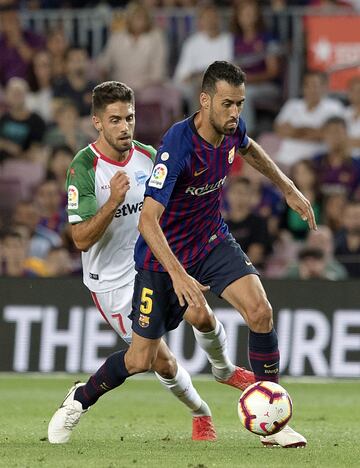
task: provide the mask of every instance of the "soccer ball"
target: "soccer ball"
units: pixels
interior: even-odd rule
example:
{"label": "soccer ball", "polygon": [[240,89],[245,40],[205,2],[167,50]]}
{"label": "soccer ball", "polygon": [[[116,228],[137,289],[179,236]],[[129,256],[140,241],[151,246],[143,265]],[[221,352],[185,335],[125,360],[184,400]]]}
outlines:
{"label": "soccer ball", "polygon": [[268,381],[261,381],[253,384],[246,389],[242,394],[238,403],[238,414],[241,422],[246,429],[258,435],[265,436],[277,433],[288,423],[292,415],[292,402],[290,397],[286,390],[278,384]]}

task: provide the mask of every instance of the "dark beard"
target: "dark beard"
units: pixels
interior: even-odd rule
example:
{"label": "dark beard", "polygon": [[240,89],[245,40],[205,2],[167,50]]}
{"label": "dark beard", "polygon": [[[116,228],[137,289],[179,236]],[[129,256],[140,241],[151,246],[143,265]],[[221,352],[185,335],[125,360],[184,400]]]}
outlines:
{"label": "dark beard", "polygon": [[114,143],[104,135],[108,144],[114,149],[120,153],[125,153],[125,152],[130,150],[132,146],[132,140],[131,140],[129,145],[125,146],[121,146],[117,145]]}
{"label": "dark beard", "polygon": [[229,136],[234,135],[237,129],[237,127],[236,127],[232,129],[226,129],[217,125],[212,117],[210,115],[209,120],[211,124],[215,130],[219,135]]}

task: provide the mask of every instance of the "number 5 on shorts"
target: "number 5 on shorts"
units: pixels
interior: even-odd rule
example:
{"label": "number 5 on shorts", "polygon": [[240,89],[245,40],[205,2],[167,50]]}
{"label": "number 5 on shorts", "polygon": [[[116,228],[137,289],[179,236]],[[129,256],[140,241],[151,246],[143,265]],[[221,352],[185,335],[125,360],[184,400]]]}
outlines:
{"label": "number 5 on shorts", "polygon": [[141,294],[141,299],[140,312],[144,314],[150,314],[152,310],[152,308],[153,302],[151,297],[153,294],[153,290],[152,290],[148,288],[144,287]]}

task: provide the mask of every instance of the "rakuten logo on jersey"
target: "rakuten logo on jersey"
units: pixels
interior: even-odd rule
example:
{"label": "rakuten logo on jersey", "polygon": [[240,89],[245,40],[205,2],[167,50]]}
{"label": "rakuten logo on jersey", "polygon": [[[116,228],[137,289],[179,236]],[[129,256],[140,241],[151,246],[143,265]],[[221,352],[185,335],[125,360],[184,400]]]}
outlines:
{"label": "rakuten logo on jersey", "polygon": [[205,186],[201,187],[187,187],[185,193],[188,193],[192,195],[199,196],[205,195],[211,192],[215,191],[219,189],[224,185],[226,179],[226,175],[224,178],[220,180],[213,184],[206,184]]}
{"label": "rakuten logo on jersey", "polygon": [[139,203],[133,204],[125,204],[119,207],[116,212],[114,216],[116,218],[129,215],[134,214],[141,211],[143,205],[143,201]]}

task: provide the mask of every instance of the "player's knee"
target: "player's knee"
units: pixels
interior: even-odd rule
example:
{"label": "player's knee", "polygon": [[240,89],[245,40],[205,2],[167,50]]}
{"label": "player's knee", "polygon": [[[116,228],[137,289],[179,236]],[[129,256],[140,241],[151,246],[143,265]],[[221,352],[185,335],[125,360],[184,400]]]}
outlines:
{"label": "player's knee", "polygon": [[273,318],[272,307],[267,299],[261,299],[249,309],[247,314],[248,320],[248,324],[249,328],[255,332],[264,333],[271,331],[273,324]]}
{"label": "player's knee", "polygon": [[127,354],[126,365],[127,369],[130,374],[134,374],[146,372],[151,370],[155,358],[151,355],[147,354],[137,354],[128,352]]}
{"label": "player's knee", "polygon": [[177,365],[175,357],[173,355],[169,355],[167,358],[161,359],[158,358],[154,363],[152,369],[165,379],[171,379],[175,378],[177,370]]}
{"label": "player's knee", "polygon": [[191,324],[199,331],[204,333],[212,331],[214,329],[215,321],[215,320],[212,314],[209,314],[208,310],[204,309],[204,310],[200,309],[202,310],[197,310],[197,312],[193,314]]}

